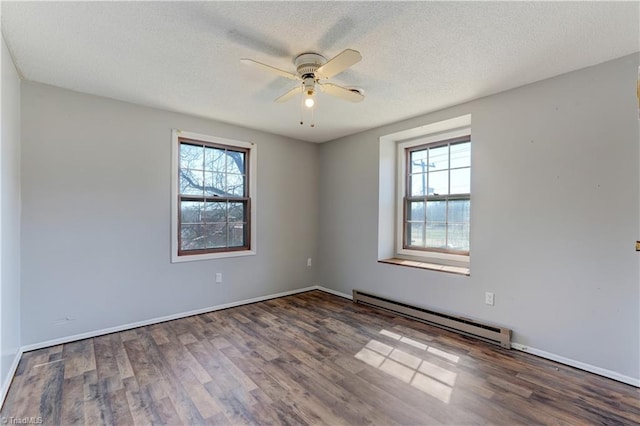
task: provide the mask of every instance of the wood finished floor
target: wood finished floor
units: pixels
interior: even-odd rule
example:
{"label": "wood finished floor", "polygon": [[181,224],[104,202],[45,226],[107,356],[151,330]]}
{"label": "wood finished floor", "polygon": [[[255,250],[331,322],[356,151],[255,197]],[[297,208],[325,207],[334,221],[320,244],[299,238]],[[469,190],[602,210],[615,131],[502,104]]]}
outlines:
{"label": "wood finished floor", "polygon": [[142,424],[325,424],[329,425],[526,424],[640,424],[640,389],[519,352],[505,350],[318,291],[305,293],[130,330],[25,353],[21,361],[0,414],[4,418],[42,417],[44,424]]}

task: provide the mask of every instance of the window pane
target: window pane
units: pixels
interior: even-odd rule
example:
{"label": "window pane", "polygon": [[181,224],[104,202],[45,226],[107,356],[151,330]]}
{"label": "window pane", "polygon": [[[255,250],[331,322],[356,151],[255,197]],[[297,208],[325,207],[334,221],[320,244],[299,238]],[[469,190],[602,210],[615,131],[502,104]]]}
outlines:
{"label": "window pane", "polygon": [[212,224],[208,224],[203,226],[206,233],[205,235],[206,243],[205,242],[206,248],[220,248],[227,247],[227,227],[226,223],[216,223]]}
{"label": "window pane", "polygon": [[182,143],[180,146],[180,168],[185,169],[194,169],[203,170],[203,146],[196,146]]}
{"label": "window pane", "polygon": [[428,222],[426,229],[426,246],[434,248],[446,248],[446,222]]}
{"label": "window pane", "polygon": [[227,188],[226,190],[229,195],[234,196],[240,197],[244,196],[244,176],[236,174],[227,174]]}
{"label": "window pane", "polygon": [[226,159],[227,173],[244,174],[245,172],[245,152],[230,151],[226,151]]}
{"label": "window pane", "polygon": [[254,151],[244,143],[224,143],[214,140],[199,140],[198,135],[183,132],[177,139],[178,145],[173,154],[177,154],[178,171],[177,182],[173,182],[178,192],[172,196],[178,203],[178,215],[172,214],[172,228],[177,227],[178,256],[189,255],[212,254],[211,258],[217,257],[216,253],[248,248],[251,244],[251,228],[249,175],[250,171],[249,157]]}
{"label": "window pane", "polygon": [[414,151],[410,155],[411,169],[411,173],[424,173],[428,171],[427,150]]}
{"label": "window pane", "polygon": [[242,223],[230,223],[228,228],[229,236],[229,247],[240,247],[245,245],[246,225]]}
{"label": "window pane", "polygon": [[425,203],[422,201],[409,201],[409,208],[407,212],[407,220],[412,221],[425,221]]}
{"label": "window pane", "polygon": [[208,202],[205,204],[205,208],[203,216],[203,222],[212,223],[225,223],[227,220],[227,211],[226,213],[227,206],[227,202]]}
{"label": "window pane", "polygon": [[470,221],[470,200],[452,200],[448,202],[448,223],[455,223],[468,224]]}
{"label": "window pane", "polygon": [[429,171],[445,170],[449,168],[449,145],[440,147],[429,149]]}
{"label": "window pane", "polygon": [[225,150],[216,148],[207,147],[205,150],[205,163],[206,171],[211,172],[220,172],[224,174],[226,165],[225,162]]}
{"label": "window pane", "polygon": [[446,201],[442,200],[443,201],[429,201],[427,204],[427,211],[426,222],[445,222],[446,218]]}
{"label": "window pane", "polygon": [[469,224],[455,223],[450,223],[448,226],[448,244],[447,248],[451,250],[460,250],[469,251]]}
{"label": "window pane", "polygon": [[199,224],[201,221],[201,215],[202,211],[203,203],[195,201],[181,201],[180,205],[181,209],[181,214],[180,218],[182,224]]}
{"label": "window pane", "polygon": [[405,176],[408,180],[407,198],[414,198],[405,200],[404,212],[405,218],[404,229],[406,247],[423,247],[429,249],[460,251],[469,251],[470,202],[469,197],[470,192],[471,142],[460,142],[452,144],[442,141],[414,149],[408,148],[403,152],[408,153],[408,164]]}
{"label": "window pane", "polygon": [[246,221],[245,206],[245,202],[230,202],[228,210],[228,222],[242,222]]}
{"label": "window pane", "polygon": [[411,176],[411,186],[410,195],[415,196],[426,195],[425,191],[426,187],[427,174],[415,174]]}
{"label": "window pane", "polygon": [[407,245],[412,246],[417,246],[424,247],[424,223],[407,223],[407,236],[406,241]]}
{"label": "window pane", "polygon": [[180,169],[180,194],[189,195],[203,195],[203,172],[198,170]]}
{"label": "window pane", "polygon": [[191,250],[204,249],[205,245],[204,230],[202,225],[181,225],[181,250]]}
{"label": "window pane", "polygon": [[225,192],[225,179],[226,175],[223,173],[215,173],[205,172],[205,190],[206,188],[205,195],[210,196],[216,195],[219,196],[225,196],[229,195]]}
{"label": "window pane", "polygon": [[466,167],[470,167],[470,160],[471,162],[470,153],[470,141],[469,142],[451,145],[450,153],[451,157],[451,168]]}
{"label": "window pane", "polygon": [[428,195],[441,195],[448,194],[448,169],[443,171],[435,172],[428,173]]}
{"label": "window pane", "polygon": [[470,168],[459,169],[451,170],[450,174],[451,184],[451,194],[466,194],[470,193]]}

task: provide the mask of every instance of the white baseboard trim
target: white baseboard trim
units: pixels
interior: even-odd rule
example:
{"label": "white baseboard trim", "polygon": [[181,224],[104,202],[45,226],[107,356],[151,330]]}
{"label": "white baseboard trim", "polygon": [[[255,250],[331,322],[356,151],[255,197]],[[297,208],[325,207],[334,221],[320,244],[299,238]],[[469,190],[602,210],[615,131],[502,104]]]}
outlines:
{"label": "white baseboard trim", "polygon": [[23,349],[19,348],[10,367],[7,375],[4,379],[2,386],[0,390],[0,408],[2,408],[10,386],[16,372],[23,353]]}
{"label": "white baseboard trim", "polygon": [[305,292],[317,289],[317,286],[310,286],[304,288],[242,300],[214,306],[199,309],[141,321],[87,332],[22,346],[21,352],[25,352],[85,339],[136,328],[191,316],[239,306],[258,302]]}
{"label": "white baseboard trim", "polygon": [[351,300],[353,300],[353,299],[352,295],[344,293],[328,288],[318,285],[314,287],[318,290],[322,291],[341,297]]}
{"label": "white baseboard trim", "polygon": [[640,387],[640,379],[631,377],[609,370],[598,367],[575,360],[558,355],[518,343],[512,342],[510,346],[514,349],[554,361],[608,378],[624,383],[637,387]]}

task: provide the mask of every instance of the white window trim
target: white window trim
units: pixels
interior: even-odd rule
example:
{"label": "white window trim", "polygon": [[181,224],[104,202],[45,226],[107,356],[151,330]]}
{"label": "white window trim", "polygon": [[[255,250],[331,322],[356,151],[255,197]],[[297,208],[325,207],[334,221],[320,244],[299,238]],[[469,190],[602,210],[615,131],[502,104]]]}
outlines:
{"label": "white window trim", "polygon": [[[245,256],[255,255],[257,251],[257,217],[256,213],[257,197],[257,145],[252,142],[241,141],[206,135],[174,129],[172,133],[171,192],[171,262],[174,263]],[[250,150],[249,161],[249,196],[251,200],[250,218],[251,222],[250,231],[250,250],[209,253],[193,255],[178,256],[178,234],[179,230],[178,217],[178,211],[179,207],[178,198],[179,187],[178,180],[179,154],[179,137],[243,148]]]}
{"label": "white window trim", "polygon": [[402,227],[403,209],[404,177],[398,172],[404,169],[404,151],[399,155],[399,144],[418,142],[422,144],[432,136],[438,140],[445,139],[445,135],[461,130],[461,135],[470,135],[471,121],[471,113],[399,131],[394,133],[380,136],[379,149],[378,228],[378,261],[396,258],[447,266],[455,266],[468,268],[470,263],[470,256],[445,253],[403,249],[402,245],[403,225]]}

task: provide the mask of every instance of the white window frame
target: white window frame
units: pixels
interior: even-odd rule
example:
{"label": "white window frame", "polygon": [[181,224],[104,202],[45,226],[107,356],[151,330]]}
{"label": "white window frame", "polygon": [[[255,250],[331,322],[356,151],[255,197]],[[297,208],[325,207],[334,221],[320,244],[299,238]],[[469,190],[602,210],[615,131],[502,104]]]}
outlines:
{"label": "white window frame", "polygon": [[[224,258],[255,255],[257,251],[257,173],[257,146],[254,142],[241,141],[206,135],[174,129],[172,133],[171,190],[171,262],[174,263]],[[178,215],[179,203],[178,199],[179,191],[179,149],[180,143],[179,138],[185,138],[245,149],[249,150],[249,197],[251,201],[250,216],[250,250],[244,250],[178,256],[178,234],[179,230]]]}
{"label": "white window frame", "polygon": [[434,263],[447,263],[452,262],[456,264],[460,263],[469,264],[470,255],[460,254],[445,253],[434,251],[416,250],[408,249],[403,247],[404,224],[404,198],[406,190],[406,160],[405,149],[428,144],[471,135],[471,128],[467,126],[452,130],[426,134],[409,140],[398,142],[396,155],[397,163],[397,167],[396,214],[396,253],[402,257],[417,258],[428,260]]}

